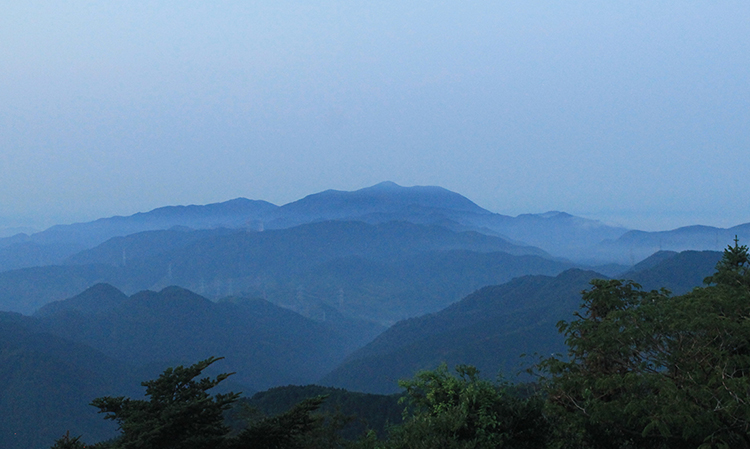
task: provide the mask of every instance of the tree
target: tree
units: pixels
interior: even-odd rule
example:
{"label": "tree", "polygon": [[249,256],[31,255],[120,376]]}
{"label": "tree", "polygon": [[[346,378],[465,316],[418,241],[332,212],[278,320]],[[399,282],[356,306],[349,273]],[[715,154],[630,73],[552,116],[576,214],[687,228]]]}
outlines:
{"label": "tree", "polygon": [[288,411],[275,416],[263,418],[252,422],[231,441],[230,449],[237,449],[251,448],[256,449],[309,449],[338,447],[341,439],[337,432],[344,422],[327,422],[324,416],[315,414],[327,397],[323,395],[305,399],[295,405]]}
{"label": "tree", "polygon": [[122,432],[120,436],[111,447],[121,449],[205,449],[222,447],[229,429],[223,422],[223,414],[240,395],[233,393],[211,395],[207,392],[233,373],[221,374],[214,379],[208,377],[197,379],[204,370],[221,358],[212,357],[188,367],[179,366],[165,370],[158,379],[143,382],[149,400],[137,400],[121,397],[103,397],[95,399],[91,404],[99,408],[101,413],[107,413],[105,418],[117,421]]}
{"label": "tree", "polygon": [[69,431],[54,443],[51,449],[84,449],[88,446],[80,440],[81,436],[75,437],[71,437]]}
{"label": "tree", "polygon": [[474,367],[462,365],[456,368],[457,376],[451,375],[443,365],[434,371],[424,371],[417,374],[414,379],[398,382],[406,391],[406,400],[409,404],[404,413],[404,423],[393,429],[386,447],[410,449],[425,448],[533,448],[543,447],[547,434],[547,427],[541,413],[542,401],[536,396],[524,399],[510,393],[510,386],[504,383],[494,384],[478,377],[479,371]]}
{"label": "tree", "polygon": [[548,398],[547,412],[556,425],[558,444],[564,447],[650,447],[651,438],[641,433],[649,424],[658,397],[660,374],[665,364],[663,348],[666,343],[661,316],[663,304],[667,297],[665,292],[643,292],[638,284],[616,280],[593,280],[591,290],[584,292],[582,299],[582,313],[576,313],[577,321],[558,323],[558,328],[565,336],[569,350],[566,358],[551,357],[541,362],[539,368],[545,373]]}
{"label": "tree", "polygon": [[559,330],[564,333],[569,350],[566,358],[550,357],[539,364],[548,392],[547,414],[556,423],[558,447],[615,448],[750,447],[750,275],[748,271],[748,249],[735,241],[734,247],[728,247],[714,274],[705,280],[711,284],[674,298],[665,291],[644,292],[633,282],[614,280],[593,280],[591,289],[583,294],[582,311],[573,322],[558,322]]}
{"label": "tree", "polygon": [[739,240],[735,235],[734,246],[728,246],[725,250],[722,258],[717,265],[715,274],[706,278],[703,282],[708,285],[713,284],[726,287],[743,287],[747,289],[750,285],[750,274],[749,269],[750,260],[748,254],[748,247],[745,245],[739,245]]}

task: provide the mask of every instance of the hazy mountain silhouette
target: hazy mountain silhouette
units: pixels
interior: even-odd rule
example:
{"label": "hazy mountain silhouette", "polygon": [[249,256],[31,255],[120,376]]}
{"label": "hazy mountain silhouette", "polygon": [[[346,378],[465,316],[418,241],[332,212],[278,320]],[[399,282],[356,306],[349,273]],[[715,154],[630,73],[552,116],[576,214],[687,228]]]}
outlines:
{"label": "hazy mountain silhouette", "polygon": [[281,207],[276,212],[277,218],[267,223],[266,227],[286,227],[307,222],[335,219],[357,220],[372,223],[381,223],[396,220],[422,224],[436,224],[455,230],[472,230],[505,238],[514,243],[539,247],[556,256],[585,260],[595,262],[610,261],[607,257],[591,258],[586,251],[607,239],[614,239],[625,233],[627,229],[554,211],[541,214],[525,214],[514,217],[493,213],[482,208],[463,196],[439,187],[403,187],[391,182],[384,182],[371,187],[351,192],[330,190],[309,196]]}
{"label": "hazy mountain silhouette", "polygon": [[619,255],[619,262],[632,264],[658,251],[666,250],[679,252],[689,250],[706,250],[721,251],[733,242],[736,235],[742,244],[750,241],[750,222],[729,228],[720,228],[708,226],[689,226],[667,231],[652,232],[640,231],[629,231],[616,239],[602,242],[595,250],[604,252],[613,256]]}
{"label": "hazy mountain silhouette", "polygon": [[[351,192],[328,190],[279,207],[266,202],[240,199],[203,206],[166,207],[125,217],[112,217],[85,223],[54,227],[31,236],[16,236],[0,240],[0,308],[29,314],[48,302],[64,299],[98,282],[109,282],[127,293],[178,285],[212,298],[245,292],[264,297],[310,316],[321,312],[313,302],[334,306],[342,292],[348,304],[365,303],[370,295],[350,283],[340,283],[333,288],[310,287],[309,274],[330,261],[350,257],[386,264],[418,253],[457,250],[551,257],[550,253],[596,263],[617,260],[631,266],[654,252],[654,239],[677,246],[725,246],[729,234],[743,235],[750,225],[743,225],[722,231],[717,228],[693,227],[662,233],[627,232],[620,228],[558,212],[520,215],[516,218],[488,212],[459,194],[437,187],[403,187],[388,182]],[[421,309],[392,309],[390,316],[378,315],[382,323],[435,310],[445,305],[444,298],[459,299],[452,293]],[[2,272],[2,266],[47,265],[54,261],[67,267],[48,267]],[[554,274],[560,271],[519,271],[506,264],[503,269],[514,275],[533,274]],[[72,255],[73,249],[119,234],[123,233]],[[622,270],[618,266],[600,266],[609,276]],[[467,283],[454,291],[466,294]],[[169,226],[167,230],[134,231]],[[503,282],[509,278],[496,277],[492,282]],[[407,290],[398,285],[400,298]],[[393,293],[385,288],[381,297]],[[366,313],[361,307],[352,314]],[[538,247],[521,242],[537,243]]]}
{"label": "hazy mountain silhouette", "polygon": [[512,217],[496,214],[484,216],[467,216],[462,223],[480,229],[489,229],[514,241],[520,242],[541,248],[555,256],[568,258],[582,263],[597,264],[621,261],[606,252],[596,253],[591,250],[604,240],[617,238],[628,231],[624,228],[610,225],[597,221],[574,216],[564,212],[552,211],[546,213],[536,214],[524,214]]}
{"label": "hazy mountain silhouette", "polygon": [[703,285],[703,280],[714,272],[715,267],[722,257],[723,253],[715,251],[684,251],[679,253],[662,251],[655,254],[638,264],[630,271],[623,273],[620,277],[633,280],[643,286],[647,290],[665,288],[675,295],[682,295],[699,286]]}
{"label": "hazy mountain silhouette", "polygon": [[118,216],[103,218],[89,222],[53,226],[43,231],[29,235],[20,234],[0,239],[0,271],[35,266],[58,264],[64,259],[80,251],[91,248],[112,238],[150,230],[161,230],[179,226],[195,229],[232,228],[258,228],[278,206],[262,201],[238,198],[224,202],[205,205],[177,206],[168,206],[155,209],[149,212],[139,213],[128,216]]}
{"label": "hazy mountain silhouette", "polygon": [[504,238],[518,245],[537,246],[557,256],[568,257],[583,257],[583,249],[595,245],[606,239],[616,239],[627,230],[563,213],[528,214],[514,217],[491,213],[463,196],[439,187],[425,186],[403,187],[391,182],[384,182],[371,187],[349,192],[330,190],[311,195],[280,207],[267,202],[240,198],[224,202],[200,206],[168,206],[133,215],[104,218],[90,222],[54,226],[46,230],[29,235],[22,234],[0,239],[0,271],[35,266],[56,264],[79,251],[89,249],[110,239],[150,230],[166,230],[176,226],[194,229],[239,228],[253,230],[289,228],[303,224],[330,220],[359,221],[374,224],[401,221],[417,224],[438,225],[456,231],[470,230]]}
{"label": "hazy mountain silhouette", "polygon": [[397,381],[414,375],[419,370],[434,368],[442,362],[447,362],[450,367],[459,364],[473,364],[492,379],[500,370],[508,378],[514,378],[521,367],[520,354],[525,353],[547,354],[564,350],[563,339],[557,332],[555,323],[561,319],[570,319],[580,303],[581,291],[585,289],[591,279],[604,276],[591,271],[569,270],[555,277],[543,276],[523,276],[502,285],[485,287],[437,313],[401,321],[390,328],[370,343],[347,358],[346,362],[324,377],[320,383],[357,391],[376,393],[392,393],[398,391]]}
{"label": "hazy mountain silhouette", "polygon": [[279,385],[309,383],[331,369],[356,348],[369,341],[384,329],[371,323],[357,322],[345,325],[346,318],[336,317],[331,325],[309,319],[260,299],[234,299],[216,303],[180,287],[170,287],[158,292],[144,291],[125,298],[111,286],[97,285],[77,296],[40,311],[38,321],[39,329],[65,339],[88,345],[117,360],[136,366],[192,363],[213,356],[225,356],[227,362],[224,368],[238,373],[233,380],[257,390]]}
{"label": "hazy mountain silhouette", "polygon": [[30,313],[47,303],[69,297],[99,282],[107,282],[129,294],[146,289],[158,290],[170,285],[178,285],[212,298],[241,294],[263,297],[309,316],[319,316],[325,303],[347,315],[392,323],[402,318],[438,310],[481,286],[503,282],[523,274],[555,274],[574,265],[568,262],[547,259],[544,252],[536,248],[511,244],[501,238],[473,232],[454,232],[441,227],[392,222],[373,225],[360,222],[329,221],[308,224],[288,229],[257,231],[219,229],[195,231],[180,229],[146,232],[111,239],[103,244],[67,259],[70,265],[32,268],[0,273],[1,307],[7,310]]}
{"label": "hazy mountain silhouette", "polygon": [[703,226],[692,226],[661,232],[630,231],[622,227],[555,211],[537,214],[523,214],[515,217],[489,212],[463,196],[440,187],[428,186],[403,187],[391,182],[384,182],[373,186],[354,191],[329,190],[311,195],[279,207],[267,202],[242,198],[201,206],[168,206],[133,215],[104,218],[90,222],[54,226],[44,231],[29,235],[21,234],[0,239],[0,271],[33,266],[56,264],[79,251],[91,248],[110,239],[150,230],[165,230],[177,226],[195,229],[213,229],[220,228],[257,230],[290,228],[303,224],[334,220],[359,221],[374,224],[401,221],[417,224],[437,225],[456,231],[470,230],[503,238],[514,244],[538,247],[550,254],[590,265],[609,263],[632,265],[659,250],[721,250],[737,234],[745,242],[750,236],[750,223],[726,229]]}
{"label": "hazy mountain silhouette", "polygon": [[107,313],[119,306],[128,299],[127,295],[109,284],[103,283],[99,283],[87,289],[83,292],[75,296],[65,300],[55,301],[42,307],[33,316],[40,317],[52,316],[64,312],[78,312],[84,315],[99,315]]}
{"label": "hazy mountain silhouette", "polygon": [[[524,361],[518,357],[522,354],[546,354],[564,351],[563,337],[557,332],[555,325],[559,320],[571,320],[580,303],[582,290],[587,289],[590,279],[607,277],[595,272],[572,269],[555,276],[523,276],[502,285],[485,287],[439,312],[398,322],[380,335],[373,341],[349,356],[345,362],[323,378],[320,383],[360,391],[378,393],[389,393],[397,391],[397,380],[413,376],[418,370],[435,368],[439,363],[475,365],[489,377],[493,377],[499,372],[511,380],[523,367]],[[683,294],[703,284],[703,279],[713,273],[716,263],[721,259],[722,253],[707,251],[686,251],[681,253],[663,252],[654,254],[637,266],[637,270],[618,276],[638,282],[647,290],[664,287],[676,294]],[[525,362],[526,366],[534,363],[534,358]]]}
{"label": "hazy mountain silhouette", "polygon": [[0,272],[0,310],[30,314],[41,307],[51,302],[65,299],[77,294],[91,286],[117,277],[117,269],[111,266],[99,264],[99,265],[52,266],[26,268]]}
{"label": "hazy mountain silhouette", "polygon": [[392,182],[383,182],[374,186],[354,191],[345,191],[329,190],[308,196],[300,200],[281,206],[274,215],[278,218],[268,223],[266,227],[283,228],[305,223],[330,220],[353,220],[377,223],[400,220],[424,224],[444,224],[463,214],[474,214],[487,215],[491,213],[462,196],[440,187],[428,186],[402,187]]}
{"label": "hazy mountain silhouette", "polygon": [[90,249],[84,250],[62,260],[63,265],[76,265],[105,264],[118,267],[126,266],[134,260],[142,259],[157,256],[186,246],[202,239],[222,235],[237,233],[235,229],[222,228],[206,230],[194,230],[183,227],[173,227],[168,230],[145,231],[119,237],[114,237]]}
{"label": "hazy mountain silhouette", "polygon": [[58,243],[65,242],[78,244],[86,248],[91,247],[116,236],[122,236],[144,231],[166,229],[176,226],[182,226],[195,229],[207,229],[225,227],[231,228],[253,226],[255,222],[263,219],[279,207],[265,201],[238,198],[230,201],[205,205],[173,206],[161,207],[145,213],[138,213],[128,216],[118,216],[103,218],[90,222],[55,226],[31,236],[32,241],[39,243]]}
{"label": "hazy mountain silhouette", "polygon": [[67,243],[53,244],[42,244],[32,241],[30,236],[22,235],[18,235],[9,238],[4,242],[4,246],[0,246],[0,271],[30,267],[50,265],[58,263],[68,256],[81,249],[80,245]]}

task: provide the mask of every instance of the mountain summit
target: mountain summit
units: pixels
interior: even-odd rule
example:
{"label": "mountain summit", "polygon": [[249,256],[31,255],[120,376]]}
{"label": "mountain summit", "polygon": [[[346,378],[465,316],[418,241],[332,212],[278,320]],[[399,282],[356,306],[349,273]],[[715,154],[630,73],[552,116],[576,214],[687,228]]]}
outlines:
{"label": "mountain summit", "polygon": [[[490,212],[480,207],[464,196],[437,186],[424,186],[404,187],[390,181],[386,181],[373,186],[353,191],[328,190],[307,196],[299,200],[280,207],[274,214],[279,218],[270,224],[271,227],[287,227],[308,222],[341,219],[379,222],[398,220],[436,223],[441,220],[454,220],[458,215],[469,214],[490,215]],[[414,220],[418,216],[423,218]]]}

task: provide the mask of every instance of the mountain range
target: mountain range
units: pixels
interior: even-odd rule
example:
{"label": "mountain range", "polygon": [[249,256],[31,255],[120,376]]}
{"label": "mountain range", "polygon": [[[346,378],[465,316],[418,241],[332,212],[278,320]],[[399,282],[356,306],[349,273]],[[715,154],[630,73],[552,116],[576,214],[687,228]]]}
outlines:
{"label": "mountain range", "polygon": [[[606,277],[599,273],[573,268],[554,275],[523,275],[503,284],[486,286],[437,312],[403,320],[385,330],[371,322],[349,318],[328,307],[324,319],[313,320],[259,298],[226,297],[215,302],[177,286],[127,295],[109,284],[98,284],[75,296],[43,306],[32,317],[6,312],[0,313],[0,373],[5,379],[0,391],[0,438],[8,448],[46,448],[67,430],[74,429],[88,441],[111,437],[116,430],[87,404],[92,398],[103,395],[140,395],[139,381],[155,377],[164,367],[186,364],[214,355],[226,357],[217,369],[208,373],[235,372],[223,390],[243,391],[248,396],[256,391],[291,384],[314,383],[368,393],[392,393],[398,391],[397,380],[411,377],[416,371],[435,368],[439,363],[477,365],[487,378],[499,373],[510,380],[536,360],[534,355],[564,351],[563,339],[554,326],[558,320],[571,320],[591,279]],[[628,276],[639,282],[670,286],[682,293],[701,284],[703,278],[711,274],[720,252],[661,252],[640,263]],[[378,396],[354,395],[345,401],[365,401],[356,406],[373,419],[377,417],[368,406],[392,409],[393,400]],[[288,403],[301,391],[334,392],[336,397],[349,393],[320,388],[295,388],[273,392],[285,396]]]}
{"label": "mountain range", "polygon": [[[6,382],[0,389],[0,438],[8,448],[47,447],[67,429],[80,429],[88,442],[112,436],[115,429],[86,404],[97,395],[142,395],[138,382],[157,376],[164,367],[192,363],[211,356],[224,356],[220,371],[236,372],[225,386],[247,394],[284,385],[316,383],[368,393],[398,392],[397,380],[442,363],[476,365],[489,378],[499,373],[511,380],[535,361],[533,355],[563,351],[565,345],[554,324],[572,317],[591,278],[629,278],[649,289],[665,288],[679,295],[701,284],[721,257],[720,250],[736,236],[746,242],[750,224],[727,229],[696,226],[655,233],[629,230],[560,212],[506,216],[487,211],[463,196],[438,187],[403,187],[388,182],[352,192],[327,190],[282,206],[244,198],[203,206],[171,206],[133,215],[53,227],[32,235],[20,234],[0,239],[0,370]],[[381,401],[362,394],[356,400]]]}
{"label": "mountain range", "polygon": [[92,248],[114,237],[121,237],[141,232],[183,227],[194,229],[215,229],[220,228],[253,230],[284,229],[310,223],[334,220],[363,222],[373,224],[401,221],[424,225],[436,225],[455,231],[473,231],[499,237],[517,245],[538,247],[551,255],[590,265],[613,263],[631,265],[659,250],[721,250],[736,234],[745,242],[750,236],[750,223],[726,229],[703,226],[691,226],[668,231],[650,232],[633,230],[555,211],[539,214],[524,214],[514,217],[490,212],[457,193],[438,187],[425,186],[403,187],[391,182],[384,182],[373,186],[354,191],[327,190],[281,206],[264,201],[241,198],[202,206],[168,206],[133,215],[104,218],[90,222],[56,226],[30,235],[22,233],[0,239],[0,271],[37,266],[57,264],[81,251]]}
{"label": "mountain range", "polygon": [[97,247],[80,253],[66,260],[65,264],[0,272],[0,308],[29,314],[49,302],[66,298],[96,283],[107,282],[129,294],[147,289],[158,290],[171,285],[181,286],[213,299],[231,295],[255,296],[264,298],[312,317],[321,314],[321,306],[337,307],[341,313],[389,324],[402,318],[438,310],[483,285],[501,283],[523,274],[555,274],[574,265],[570,262],[553,259],[537,248],[511,244],[501,238],[471,231],[457,232],[438,226],[396,222],[377,224],[343,221],[324,221],[285,229],[257,231],[219,229],[192,231],[184,229],[145,232],[111,239]]}

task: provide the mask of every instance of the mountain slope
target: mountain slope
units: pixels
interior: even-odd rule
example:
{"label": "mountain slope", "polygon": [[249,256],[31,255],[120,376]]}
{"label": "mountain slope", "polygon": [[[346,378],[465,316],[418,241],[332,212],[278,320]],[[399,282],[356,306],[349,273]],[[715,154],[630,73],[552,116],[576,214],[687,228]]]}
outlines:
{"label": "mountain slope", "polygon": [[99,315],[107,313],[120,305],[128,299],[126,295],[111,285],[104,283],[99,283],[87,289],[83,292],[71,298],[50,303],[40,308],[34,315],[37,317],[46,317],[67,312],[76,312],[86,315]]}
{"label": "mountain slope", "polygon": [[[462,196],[440,187],[426,186],[403,187],[391,182],[383,182],[376,185],[351,192],[345,191],[329,190],[311,195],[280,207],[275,215],[276,219],[267,224],[268,227],[284,227],[317,221],[336,220],[359,220],[371,222],[385,222],[400,219],[417,223],[437,223],[441,220],[450,219],[457,215],[465,213],[486,215],[491,213]],[[432,221],[421,219],[409,220],[408,216],[421,217],[433,215]]]}
{"label": "mountain slope", "polygon": [[37,449],[48,448],[68,430],[76,431],[86,441],[97,441],[114,437],[117,425],[104,419],[89,403],[94,398],[105,395],[130,395],[136,393],[139,381],[133,370],[125,364],[87,346],[36,330],[33,319],[12,314],[0,312],[0,376],[3,380],[0,385],[0,440],[4,449]]}
{"label": "mountain slope", "polygon": [[[652,232],[638,231],[630,231],[616,239],[603,242],[598,246],[600,250],[618,254],[625,258],[630,258],[631,263],[644,258],[658,251],[665,250],[677,252],[691,250],[699,251],[706,250],[720,251],[732,243],[736,235],[742,243],[750,241],[750,222],[729,228],[720,228],[708,226],[689,226],[667,231]],[[627,263],[627,260],[622,259],[619,261]]]}
{"label": "mountain slope", "polygon": [[602,250],[596,250],[601,241],[615,239],[627,232],[625,228],[606,224],[599,221],[574,216],[564,212],[552,211],[540,214],[523,214],[516,217],[510,217],[497,214],[482,216],[467,217],[462,223],[482,229],[489,229],[515,241],[541,248],[553,255],[589,264],[597,264],[613,262],[622,262],[618,254]]}
{"label": "mountain slope", "polygon": [[703,279],[712,274],[716,265],[722,257],[723,253],[714,251],[684,251],[679,253],[667,252],[659,252],[639,264],[632,270],[621,275],[620,277],[633,280],[643,286],[647,290],[665,288],[675,295],[682,295],[699,286],[703,285]]}
{"label": "mountain slope", "polygon": [[446,362],[451,366],[458,364],[473,364],[490,377],[501,371],[507,377],[513,378],[522,365],[519,356],[523,353],[548,353],[564,350],[563,341],[554,324],[561,319],[570,319],[580,303],[580,292],[587,287],[592,278],[603,276],[591,271],[569,270],[555,277],[541,276],[525,276],[502,285],[486,287],[437,313],[402,321],[387,330],[372,342],[348,357],[347,361],[323,378],[321,384],[374,393],[391,393],[397,391],[396,380],[410,377],[419,370],[432,369],[442,362]]}
{"label": "mountain slope", "polygon": [[197,229],[258,227],[279,207],[267,202],[238,198],[230,201],[199,206],[168,206],[128,216],[118,216],[103,218],[89,222],[53,226],[43,231],[30,235],[21,234],[0,239],[0,271],[36,266],[58,264],[66,258],[80,251],[91,248],[112,238],[150,230],[161,230],[179,226]]}
{"label": "mountain slope", "polygon": [[117,270],[113,267],[105,265],[79,265],[77,266],[49,266],[29,268],[0,272],[0,310],[30,314],[41,307],[51,302],[65,299],[77,294],[89,287],[116,277]]}
{"label": "mountain slope", "polygon": [[[237,372],[234,381],[259,389],[292,383],[301,384],[308,383],[324,374],[360,345],[374,337],[383,329],[372,325],[345,326],[340,320],[332,325],[311,320],[262,300],[236,300],[216,303],[189,291],[176,287],[169,287],[160,292],[144,291],[112,304],[112,287],[97,286],[64,302],[48,313],[40,314],[38,321],[39,329],[65,339],[85,344],[102,352],[113,358],[135,366],[187,364],[213,356],[226,356],[226,369]],[[103,302],[110,302],[109,307],[102,307],[97,297]]]}
{"label": "mountain slope", "polygon": [[541,214],[525,214],[514,217],[492,213],[480,207],[463,196],[439,187],[427,186],[403,187],[391,182],[385,182],[371,187],[350,192],[330,190],[312,195],[280,207],[276,212],[276,218],[265,225],[269,227],[280,228],[308,222],[328,220],[357,220],[375,224],[396,220],[420,224],[436,224],[455,230],[470,230],[503,237],[513,242],[539,247],[556,256],[583,260],[599,263],[612,261],[611,255],[603,252],[596,257],[590,257],[589,251],[603,240],[616,239],[628,231],[624,228],[559,212],[549,212]]}
{"label": "mountain slope", "polygon": [[[526,276],[515,279],[505,284],[483,288],[439,312],[398,322],[367,345],[348,357],[345,362],[323,378],[320,383],[360,391],[383,393],[395,392],[397,379],[411,377],[417,370],[433,368],[443,360],[452,365],[464,363],[478,366],[485,374],[491,376],[500,371],[507,377],[514,377],[522,363],[518,356],[522,353],[548,354],[565,350],[562,336],[558,334],[554,324],[560,320],[570,320],[580,304],[581,291],[588,288],[589,279],[606,277],[592,271],[568,270],[554,277],[542,276]],[[713,273],[722,253],[707,251],[685,251],[680,253],[660,252],[645,260],[633,270],[617,277],[637,281],[647,290],[665,287],[675,294],[682,294],[702,285],[703,279]]]}
{"label": "mountain slope", "polygon": [[[180,230],[150,231],[112,239],[97,247],[80,253],[68,259],[69,264],[88,264],[36,268],[0,273],[0,292],[7,292],[0,300],[0,307],[8,310],[29,313],[49,302],[69,297],[98,282],[107,282],[129,294],[146,289],[158,290],[170,285],[178,285],[211,298],[242,294],[263,297],[310,316],[320,313],[321,303],[338,308],[343,313],[368,319],[375,308],[377,319],[384,323],[391,323],[406,316],[438,310],[473,290],[489,283],[505,282],[514,276],[532,273],[554,274],[571,267],[570,263],[545,259],[545,253],[537,248],[514,245],[498,237],[472,232],[455,232],[441,227],[392,222],[375,225],[359,222],[329,221],[303,225],[288,229],[257,231],[219,229],[194,231]],[[365,271],[373,267],[372,275],[361,276],[354,271]],[[402,302],[398,308],[391,308],[387,301]],[[350,260],[352,271],[341,270]]]}

